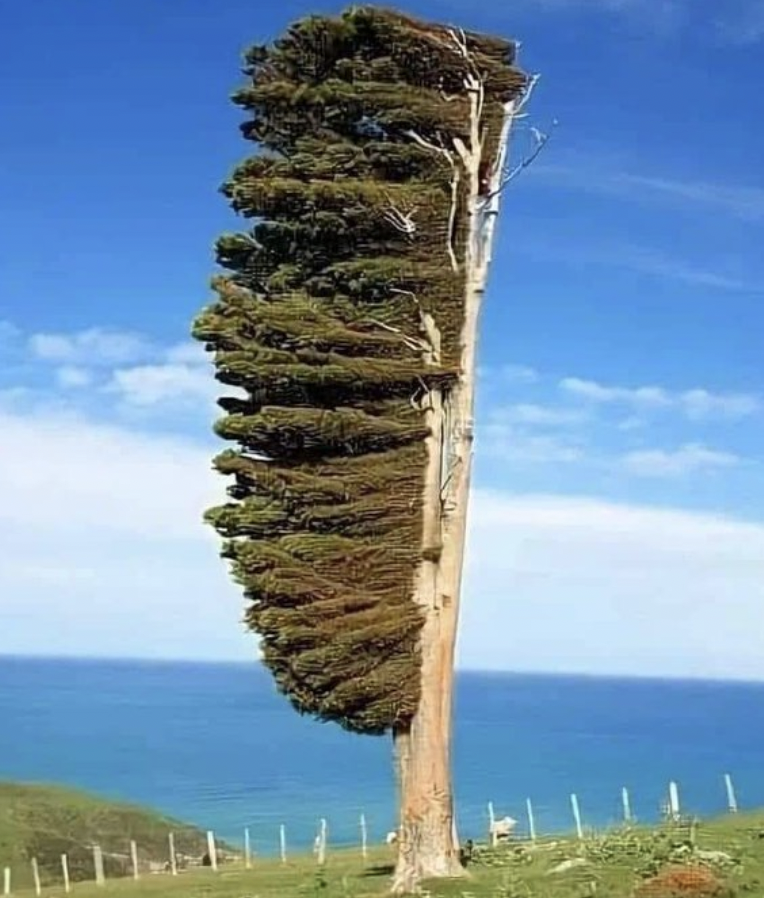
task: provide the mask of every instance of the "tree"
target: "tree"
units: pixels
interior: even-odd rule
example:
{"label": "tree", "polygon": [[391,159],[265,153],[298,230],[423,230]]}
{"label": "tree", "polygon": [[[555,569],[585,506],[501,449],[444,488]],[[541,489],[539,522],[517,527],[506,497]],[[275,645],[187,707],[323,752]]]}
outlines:
{"label": "tree", "polygon": [[218,400],[225,414],[214,426],[219,436],[237,445],[215,457],[214,467],[232,479],[228,501],[205,516],[224,539],[222,552],[249,602],[245,622],[260,635],[264,662],[295,709],[361,734],[392,733],[398,760],[401,811],[395,891],[411,891],[421,879],[460,874],[449,766],[453,670],[472,453],[476,341],[510,128],[533,83],[515,68],[515,46],[508,41],[418,21],[388,10],[354,6],[339,17],[314,16],[297,22],[274,45],[253,47],[245,54],[247,82],[233,97],[248,115],[241,132],[260,149],[236,168],[222,189],[234,209],[252,224],[246,233],[224,234],[217,243],[217,260],[229,273],[214,278],[215,301],[198,315],[192,333],[213,353],[217,379],[238,392]]}

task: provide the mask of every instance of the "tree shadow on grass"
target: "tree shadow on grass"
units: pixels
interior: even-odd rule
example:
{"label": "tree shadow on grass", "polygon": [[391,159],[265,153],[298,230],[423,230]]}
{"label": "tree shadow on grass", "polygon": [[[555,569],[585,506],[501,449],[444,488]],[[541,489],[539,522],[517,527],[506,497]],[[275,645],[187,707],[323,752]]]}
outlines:
{"label": "tree shadow on grass", "polygon": [[383,876],[388,877],[393,875],[395,869],[394,864],[376,864],[365,869],[363,873],[363,877],[368,878],[382,877]]}

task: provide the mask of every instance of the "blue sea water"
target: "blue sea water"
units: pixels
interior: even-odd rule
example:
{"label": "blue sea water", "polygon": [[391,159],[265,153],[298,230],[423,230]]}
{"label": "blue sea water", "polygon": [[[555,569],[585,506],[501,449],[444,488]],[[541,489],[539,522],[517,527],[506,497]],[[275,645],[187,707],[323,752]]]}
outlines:
{"label": "blue sea water", "polygon": [[[275,691],[270,678],[258,666],[19,659],[0,658],[0,779],[59,782],[157,808],[176,817],[213,829],[219,837],[240,843],[245,825],[250,827],[255,848],[264,854],[276,851],[279,824],[285,823],[290,847],[305,849],[312,843],[319,818],[327,818],[333,844],[356,842],[361,812],[368,817],[370,838],[380,841],[395,822],[391,743],[388,739],[353,736],[297,715]],[[539,831],[571,829],[570,792],[578,794],[585,825],[601,826],[619,819],[621,787],[628,786],[634,813],[643,820],[655,818],[671,778],[678,782],[684,809],[702,814],[718,813],[726,807],[723,774],[732,774],[741,807],[764,804],[764,684],[732,684],[465,673],[458,677],[454,758],[458,818],[463,836],[484,834],[487,802],[492,800],[499,815],[509,814],[524,823],[526,797],[532,798]]]}

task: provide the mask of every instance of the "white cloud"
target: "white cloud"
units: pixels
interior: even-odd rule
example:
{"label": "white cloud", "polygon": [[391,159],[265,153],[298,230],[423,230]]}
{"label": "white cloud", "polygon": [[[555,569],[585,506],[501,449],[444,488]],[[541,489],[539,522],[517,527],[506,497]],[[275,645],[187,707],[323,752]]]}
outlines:
{"label": "white cloud", "polygon": [[732,453],[714,450],[698,444],[686,444],[675,450],[652,449],[629,452],[620,459],[620,464],[627,472],[644,477],[677,477],[700,472],[739,466],[743,463],[743,459]]}
{"label": "white cloud", "polygon": [[519,496],[479,491],[471,515],[470,551],[460,639],[460,656],[465,666],[498,669],[545,670],[666,676],[764,677],[764,662],[759,641],[761,609],[764,598],[764,525],[712,515],[545,495]]}
{"label": "white cloud", "polygon": [[630,388],[603,385],[597,382],[573,377],[568,377],[560,381],[559,385],[562,390],[577,397],[597,403],[605,403],[620,402],[629,404],[658,407],[665,407],[672,404],[667,392],[660,387],[650,386]]}
{"label": "white cloud", "polygon": [[56,370],[56,378],[58,385],[65,389],[75,389],[91,385],[93,381],[93,377],[90,371],[81,367],[71,366],[64,366]]}
{"label": "white cloud", "polygon": [[221,391],[221,385],[214,379],[211,366],[200,366],[178,363],[169,363],[138,366],[115,370],[107,389],[119,394],[123,400],[130,404],[143,407],[154,406],[169,402],[188,401],[198,400],[211,404]]}
{"label": "white cloud", "polygon": [[[224,479],[210,471],[210,457],[219,445],[101,425],[80,417],[49,412],[27,415],[0,412],[0,606],[0,631],[5,652],[122,655],[149,657],[243,658],[253,656],[256,642],[241,627],[242,600],[217,554],[216,537],[201,524],[202,509],[223,498]],[[692,675],[764,676],[758,633],[764,590],[764,526],[719,517],[553,496],[515,496],[494,492],[477,492],[471,515],[470,559],[460,651],[461,665],[475,667]]]}
{"label": "white cloud", "polygon": [[205,508],[224,498],[224,479],[211,472],[211,456],[219,444],[203,445],[181,438],[131,431],[56,412],[25,415],[0,411],[0,554],[0,629],[3,652],[216,658],[245,657],[254,653],[255,642],[240,627],[242,602],[217,554],[216,539],[200,519]]}
{"label": "white cloud", "polygon": [[90,366],[128,363],[144,358],[152,352],[152,346],[139,334],[100,328],[90,328],[85,330],[68,334],[56,333],[38,333],[31,336],[29,342],[30,351],[40,360],[68,365],[83,365]]}
{"label": "white cloud", "polygon": [[555,427],[579,424],[587,420],[587,414],[579,409],[563,408],[527,403],[522,403],[505,407],[501,407],[491,410],[491,421],[519,425],[531,425],[541,427]]}
{"label": "white cloud", "polygon": [[506,383],[529,384],[538,382],[540,378],[538,371],[532,367],[519,364],[507,364],[498,369],[498,379]]}
{"label": "white cloud", "polygon": [[713,418],[722,418],[732,420],[744,418],[761,411],[761,399],[757,396],[745,393],[714,393],[705,389],[698,388],[682,391],[672,391],[660,386],[625,387],[614,385],[605,385],[595,381],[571,377],[566,377],[559,382],[560,389],[565,393],[590,402],[602,404],[620,404],[645,410],[675,408],[692,420],[703,420]]}
{"label": "white cloud", "polygon": [[480,450],[487,456],[498,459],[505,463],[517,463],[537,465],[582,462],[586,459],[585,442],[576,436],[533,432],[521,427],[516,427],[506,423],[491,421],[480,428],[478,437]]}

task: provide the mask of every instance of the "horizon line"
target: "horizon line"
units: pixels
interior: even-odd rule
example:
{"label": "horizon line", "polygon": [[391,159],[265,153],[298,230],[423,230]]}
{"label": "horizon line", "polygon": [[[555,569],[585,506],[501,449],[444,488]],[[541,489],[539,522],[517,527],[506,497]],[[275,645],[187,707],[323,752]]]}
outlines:
{"label": "horizon line", "polygon": [[[606,681],[688,684],[764,686],[764,678],[699,674],[672,675],[646,673],[567,670],[531,670],[466,667],[456,666],[456,675],[476,675],[486,677],[517,677],[548,679],[572,679]],[[248,668],[267,675],[269,671],[259,658],[247,659],[180,658],[63,654],[21,653],[0,651],[0,661],[76,663],[157,666],[195,666]]]}

